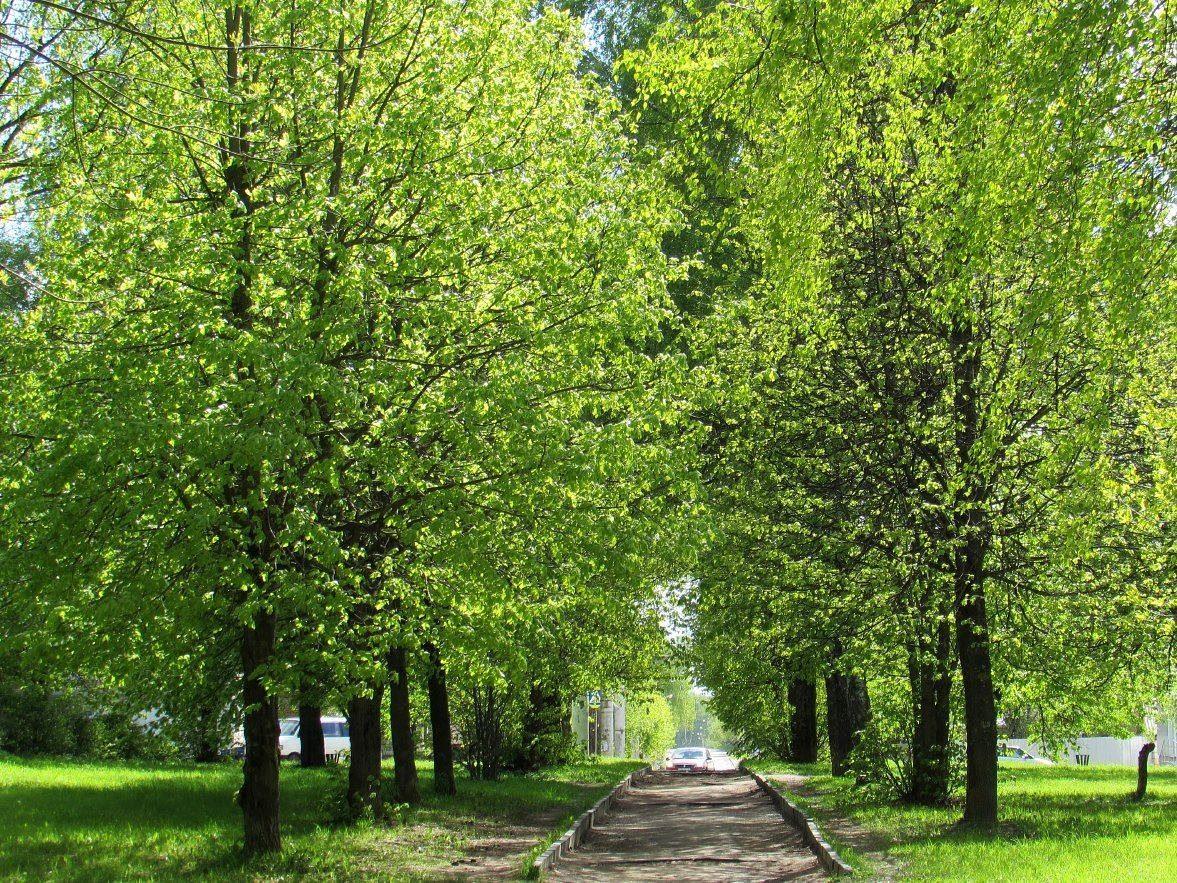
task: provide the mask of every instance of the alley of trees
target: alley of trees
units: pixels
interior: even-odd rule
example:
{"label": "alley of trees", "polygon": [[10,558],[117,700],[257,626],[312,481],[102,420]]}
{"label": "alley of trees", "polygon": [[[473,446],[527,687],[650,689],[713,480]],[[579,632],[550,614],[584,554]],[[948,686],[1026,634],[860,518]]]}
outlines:
{"label": "alley of trees", "polygon": [[[454,731],[476,776],[555,763],[575,752],[568,711],[588,689],[628,695],[648,751],[676,724],[665,697],[668,664],[687,666],[740,747],[817,760],[920,803],[943,804],[961,790],[963,822],[986,829],[997,822],[998,722],[1044,740],[1132,726],[1174,683],[1174,396],[1177,391],[1173,22],[1164,1],[1039,0],[686,3],[502,0],[170,0],[4,0],[0,24],[0,680],[99,684],[127,708],[153,709],[205,759],[244,720],[243,815],[246,853],[280,850],[279,706],[296,707],[309,734],[328,707],[347,713],[351,734],[347,797],[353,816],[385,816],[385,794],[416,802],[418,731],[428,721],[437,789],[454,792]],[[382,782],[382,734],[392,738],[391,785]]]}

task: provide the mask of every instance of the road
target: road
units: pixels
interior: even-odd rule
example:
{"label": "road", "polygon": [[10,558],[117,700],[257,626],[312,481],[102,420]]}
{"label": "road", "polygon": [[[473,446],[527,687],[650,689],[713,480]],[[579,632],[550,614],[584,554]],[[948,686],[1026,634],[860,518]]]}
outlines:
{"label": "road", "polygon": [[817,880],[825,877],[815,855],[806,847],[797,831],[785,822],[767,797],[749,777],[738,772],[716,773],[696,776],[658,771],[638,782],[595,829],[582,847],[559,862],[550,878],[571,881],[772,881]]}
{"label": "road", "polygon": [[716,772],[735,772],[738,768],[737,761],[729,755],[724,754],[720,755],[713,755],[714,768]]}

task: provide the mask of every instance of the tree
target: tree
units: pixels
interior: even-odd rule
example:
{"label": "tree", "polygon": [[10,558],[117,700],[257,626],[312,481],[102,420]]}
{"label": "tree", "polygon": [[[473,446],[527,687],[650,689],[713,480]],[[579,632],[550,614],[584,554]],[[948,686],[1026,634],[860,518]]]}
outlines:
{"label": "tree", "polygon": [[[14,493],[3,514],[16,535],[28,537],[9,562],[40,609],[59,611],[63,631],[103,631],[119,615],[153,647],[182,634],[185,652],[201,653],[209,626],[236,632],[247,740],[243,806],[247,853],[279,849],[276,696],[322,668],[353,710],[378,704],[390,652],[414,650],[421,630],[422,580],[441,571],[491,572],[496,559],[527,542],[504,531],[515,510],[563,509],[558,528],[612,543],[601,497],[574,495],[618,477],[640,475],[639,496],[666,479],[637,458],[669,433],[679,366],[644,347],[666,316],[659,234],[662,216],[651,183],[633,171],[607,96],[575,76],[578,31],[565,15],[529,16],[524,5],[489,1],[472,7],[370,3],[292,10],[267,3],[90,10],[90,22],[118,47],[61,106],[52,124],[79,137],[44,180],[61,198],[37,214],[46,296],[20,325],[6,325],[6,362],[13,377],[11,437],[32,440],[5,462]],[[376,774],[356,766],[352,804],[374,806]],[[501,578],[471,605],[501,613]],[[120,648],[105,647],[112,664],[135,664]],[[476,515],[489,516],[483,531],[468,530]],[[627,512],[609,491],[617,519]],[[52,352],[52,370],[34,370]]]}
{"label": "tree", "polygon": [[633,695],[626,705],[626,720],[628,736],[640,757],[649,759],[660,758],[675,745],[676,728],[673,713],[665,697],[658,693]]}
{"label": "tree", "polygon": [[[996,820],[996,685],[995,647],[1035,626],[992,613],[994,594],[1019,600],[1036,591],[1051,599],[1036,612],[1091,610],[1053,580],[1072,551],[1091,542],[1065,530],[1073,512],[1109,511],[1092,487],[1107,475],[1121,393],[1149,371],[1136,355],[1157,345],[1155,321],[1170,321],[1155,284],[1172,264],[1172,226],[1163,219],[1171,155],[1158,136],[1166,129],[1161,25],[1147,4],[1077,12],[1028,3],[1015,7],[940,6],[898,11],[869,2],[846,7],[787,9],[730,4],[668,23],[663,40],[635,63],[654,100],[674,102],[698,140],[695,157],[735,128],[745,146],[725,171],[741,196],[738,225],[764,263],[761,285],[730,307],[750,383],[744,406],[783,389],[791,400],[831,402],[813,428],[837,444],[835,467],[843,479],[870,481],[844,508],[836,534],[856,564],[869,552],[901,595],[917,588],[929,621],[912,647],[913,691],[933,713],[930,742],[942,741],[946,616],[950,614],[962,684],[967,748],[966,822],[988,827]],[[771,475],[770,491],[799,485],[812,496],[818,464]],[[1124,598],[1109,609],[1136,609],[1148,631],[1162,628],[1152,600]],[[1121,670],[1141,660],[1130,641],[1111,663]],[[1103,578],[1100,588],[1122,596],[1125,584]],[[838,512],[826,500],[818,511],[827,526]],[[770,413],[769,425],[788,425],[788,414]],[[1104,614],[1109,629],[1124,627],[1117,614]],[[805,449],[789,445],[793,461],[804,460]]]}

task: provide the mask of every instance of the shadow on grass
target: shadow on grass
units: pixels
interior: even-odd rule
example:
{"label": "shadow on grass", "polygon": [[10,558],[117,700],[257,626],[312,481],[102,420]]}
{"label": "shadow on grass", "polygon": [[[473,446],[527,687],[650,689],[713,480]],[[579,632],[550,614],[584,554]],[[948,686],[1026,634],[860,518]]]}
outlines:
{"label": "shadow on grass", "polygon": [[[240,783],[240,766],[234,763],[205,767],[152,764],[90,764],[79,762],[31,761],[1,769],[0,814],[6,821],[0,829],[0,876],[17,875],[34,879],[55,876],[81,880],[172,877],[241,865],[241,816],[233,798]],[[296,770],[292,776],[283,768],[282,819],[284,836],[295,839],[319,828],[328,815],[324,812],[338,791],[338,770]]]}
{"label": "shadow on grass", "polygon": [[1052,842],[1080,848],[1084,840],[1117,839],[1125,836],[1177,838],[1177,770],[1154,773],[1150,782],[1151,795],[1139,804],[1130,797],[1129,787],[1134,781],[1134,771],[1114,768],[1053,768],[1002,771],[1000,783],[1000,824],[994,829],[980,829],[960,824],[960,806],[936,808],[893,802],[869,794],[850,780],[815,774],[800,792],[820,816],[846,817],[865,827],[865,833],[888,840],[887,852],[897,847],[920,849],[934,844],[953,847],[988,846],[1029,841]]}

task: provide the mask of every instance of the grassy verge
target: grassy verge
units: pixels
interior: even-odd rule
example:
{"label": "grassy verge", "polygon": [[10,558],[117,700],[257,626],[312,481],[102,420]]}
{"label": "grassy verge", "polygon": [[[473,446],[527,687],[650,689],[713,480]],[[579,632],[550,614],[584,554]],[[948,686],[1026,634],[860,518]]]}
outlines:
{"label": "grassy verge", "polygon": [[282,781],[283,854],[246,867],[240,858],[240,814],[232,799],[240,782],[240,765],[143,764],[4,758],[0,762],[0,880],[109,880],[177,878],[198,875],[217,880],[265,880],[303,876],[340,880],[366,876],[397,880],[433,878],[469,857],[478,839],[515,826],[556,825],[567,815],[576,816],[607,791],[637,762],[599,761],[554,768],[535,775],[506,776],[495,784],[459,779],[459,796],[443,799],[432,795],[431,768],[422,764],[423,805],[400,812],[394,825],[339,825],[344,770],[306,770],[284,763]]}
{"label": "grassy verge", "polygon": [[868,797],[848,779],[831,777],[821,768],[760,762],[754,766],[771,780],[786,772],[810,776],[806,795],[793,795],[814,816],[841,855],[865,875],[879,870],[866,851],[857,849],[845,837],[830,834],[837,818],[848,819],[864,830],[871,845],[900,866],[902,879],[950,881],[1055,881],[1059,883],[1140,880],[1177,880],[1177,769],[1154,770],[1150,776],[1149,797],[1140,804],[1128,798],[1135,785],[1135,770],[1121,767],[1002,767],[999,784],[1002,824],[996,835],[983,835],[956,827],[959,809],[937,809],[896,804]]}

